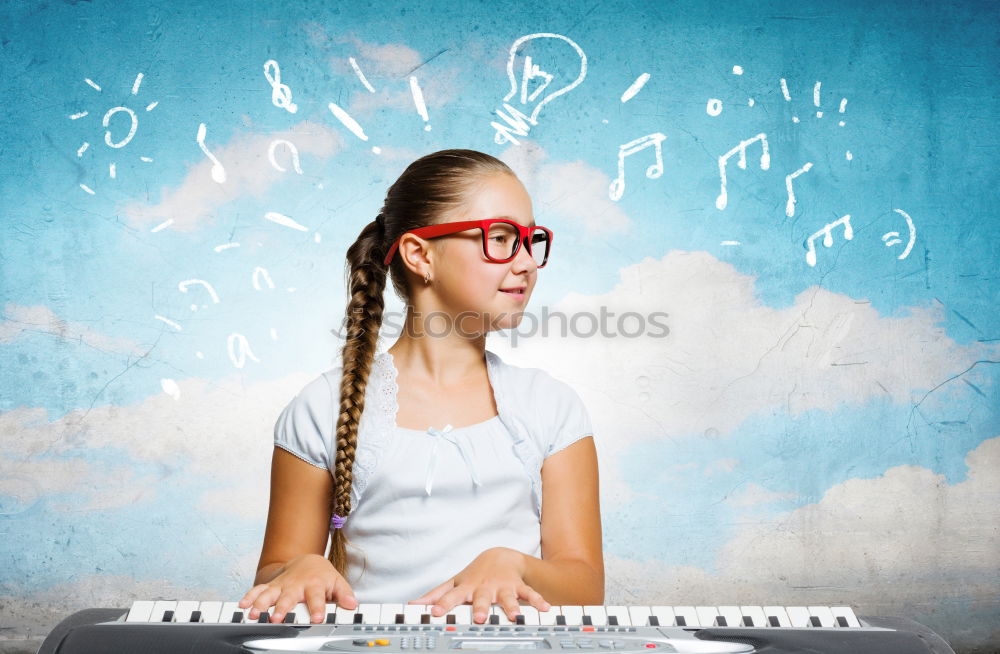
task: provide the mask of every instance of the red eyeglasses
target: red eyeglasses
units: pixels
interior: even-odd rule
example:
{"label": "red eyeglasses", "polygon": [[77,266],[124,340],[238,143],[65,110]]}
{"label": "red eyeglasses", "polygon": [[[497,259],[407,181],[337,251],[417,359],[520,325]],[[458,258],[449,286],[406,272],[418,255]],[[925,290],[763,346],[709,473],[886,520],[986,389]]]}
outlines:
{"label": "red eyeglasses", "polygon": [[[475,228],[481,229],[484,256],[490,261],[496,263],[504,263],[512,260],[517,254],[522,241],[539,268],[544,267],[550,250],[553,236],[551,230],[540,226],[526,227],[507,219],[484,219],[436,224],[414,229],[407,232],[426,239],[436,238]],[[389,264],[398,248],[402,234],[391,246],[384,260],[385,266]]]}

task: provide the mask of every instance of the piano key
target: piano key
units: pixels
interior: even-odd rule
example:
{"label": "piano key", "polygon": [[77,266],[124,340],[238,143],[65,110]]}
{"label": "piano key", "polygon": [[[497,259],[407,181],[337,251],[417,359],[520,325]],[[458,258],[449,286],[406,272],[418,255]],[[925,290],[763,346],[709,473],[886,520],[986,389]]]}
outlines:
{"label": "piano key", "polygon": [[193,612],[197,610],[200,602],[196,601],[178,601],[174,611],[174,621],[180,623],[190,623]]}
{"label": "piano key", "polygon": [[177,603],[176,601],[156,601],[152,610],[150,618],[150,622],[162,622],[167,612],[171,612],[170,621],[172,621],[172,613]]}
{"label": "piano key", "polygon": [[806,607],[798,606],[787,606],[785,609],[792,627],[799,628],[805,628],[810,626],[809,615],[808,609]]}
{"label": "piano key", "polygon": [[604,607],[607,618],[616,617],[619,626],[633,626],[630,615],[629,608],[625,606],[615,605]]}
{"label": "piano key", "polygon": [[294,624],[311,624],[311,616],[308,607],[305,603],[298,603],[290,612],[290,614],[294,614],[293,621]]}
{"label": "piano key", "polygon": [[468,604],[461,604],[452,608],[447,615],[451,615],[455,617],[455,624],[462,625],[468,625],[472,624],[472,607]]}
{"label": "piano key", "polygon": [[829,607],[825,606],[809,606],[807,608],[811,617],[818,618],[820,624],[818,626],[829,628],[835,627],[835,619]]}
{"label": "piano key", "polygon": [[738,606],[718,606],[718,615],[724,618],[727,626],[730,627],[742,627],[742,618],[743,616]]}
{"label": "piano key", "polygon": [[521,606],[522,613],[525,619],[524,624],[532,626],[539,625],[539,611],[534,607],[529,605]]}
{"label": "piano key", "polygon": [[847,627],[856,628],[860,628],[861,625],[852,608],[845,606],[836,606],[834,607],[830,607],[831,613],[838,623],[838,627],[841,621],[845,623]]}
{"label": "piano key", "polygon": [[784,607],[778,606],[766,606],[762,608],[767,620],[767,626],[772,627],[790,627],[792,626]]}
{"label": "piano key", "polygon": [[598,605],[587,605],[583,607],[585,616],[590,618],[590,623],[595,626],[603,626],[607,625],[607,616],[605,607]]}
{"label": "piano key", "polygon": [[335,624],[339,625],[344,624],[349,625],[356,624],[356,616],[362,616],[356,609],[348,609],[344,607],[338,606],[336,611],[335,620]]}
{"label": "piano key", "polygon": [[421,616],[427,613],[426,605],[420,604],[406,604],[404,607],[404,624],[411,625],[417,625],[421,624]]}
{"label": "piano key", "polygon": [[134,601],[127,615],[125,622],[149,622],[154,608],[155,602],[151,601],[140,601]]}
{"label": "piano key", "polygon": [[[231,601],[227,602],[223,602],[220,609],[218,618],[215,622],[224,623],[231,623],[235,612],[241,612],[245,611],[239,607],[238,602]],[[241,614],[240,622],[243,622],[243,617]]]}
{"label": "piano key", "polygon": [[381,615],[381,605],[373,603],[362,603],[358,605],[357,612],[362,614],[362,624],[369,625],[375,625],[380,623]]}
{"label": "piano key", "polygon": [[689,606],[673,606],[673,610],[675,617],[674,623],[676,626],[687,627],[696,627],[700,625],[695,607]]}
{"label": "piano key", "polygon": [[199,606],[199,610],[201,614],[201,622],[206,623],[218,623],[223,602],[219,601],[202,601]]}
{"label": "piano key", "polygon": [[659,626],[671,627],[676,625],[676,617],[672,606],[661,606],[657,605],[650,608],[652,616],[658,619]]}
{"label": "piano key", "polygon": [[[501,606],[497,605],[493,605],[491,608],[491,617],[488,623],[504,626],[509,626],[514,624],[512,620],[508,619],[507,614]],[[495,620],[492,616],[496,616]]]}
{"label": "piano key", "polygon": [[712,627],[717,625],[717,618],[719,614],[717,607],[710,607],[700,606],[696,608],[696,612],[698,623],[697,625],[688,625],[691,626]]}
{"label": "piano key", "polygon": [[560,607],[555,605],[550,605],[550,609],[547,611],[538,611],[539,623],[542,626],[551,626],[557,624],[557,619],[561,614]]}
{"label": "piano key", "polygon": [[762,608],[758,606],[740,606],[742,617],[740,625],[746,627],[752,627],[763,628],[769,626]]}
{"label": "piano key", "polygon": [[650,608],[646,606],[630,606],[628,608],[630,623],[635,626],[646,626],[649,624],[648,619],[652,614]]}
{"label": "piano key", "polygon": [[404,605],[401,603],[386,603],[381,605],[380,617],[379,620],[380,624],[391,625],[396,623],[396,614],[404,614]]}
{"label": "piano key", "polygon": [[582,618],[584,610],[582,606],[566,605],[561,607],[561,613],[565,618],[565,624],[571,626],[577,626],[582,625]]}

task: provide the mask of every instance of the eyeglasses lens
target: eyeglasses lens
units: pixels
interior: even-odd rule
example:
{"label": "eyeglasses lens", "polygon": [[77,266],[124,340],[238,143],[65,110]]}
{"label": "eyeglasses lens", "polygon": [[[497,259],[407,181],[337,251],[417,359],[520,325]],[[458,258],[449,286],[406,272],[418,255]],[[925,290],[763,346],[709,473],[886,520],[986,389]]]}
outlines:
{"label": "eyeglasses lens", "polygon": [[[490,225],[486,240],[487,255],[491,258],[497,260],[508,260],[512,258],[516,250],[519,236],[519,232],[514,226],[503,223],[495,223]],[[535,261],[539,266],[544,264],[547,258],[550,243],[546,232],[540,229],[534,229],[529,236],[531,253]]]}

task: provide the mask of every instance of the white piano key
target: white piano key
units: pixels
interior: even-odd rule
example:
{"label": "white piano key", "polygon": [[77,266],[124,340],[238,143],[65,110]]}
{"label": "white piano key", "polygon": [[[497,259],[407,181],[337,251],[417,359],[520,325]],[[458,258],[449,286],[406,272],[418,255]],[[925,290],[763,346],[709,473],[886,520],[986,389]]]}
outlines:
{"label": "white piano key", "polygon": [[565,618],[565,624],[569,626],[578,625],[582,625],[583,606],[566,605],[561,607],[561,613]]}
{"label": "white piano key", "polygon": [[547,611],[538,611],[539,623],[542,626],[548,626],[555,625],[557,621],[557,617],[561,614],[561,607],[556,605],[550,605],[550,609]]}
{"label": "white piano key", "polygon": [[648,626],[648,619],[652,614],[650,607],[642,606],[629,606],[629,612],[630,624],[636,626]]}
{"label": "white piano key", "polygon": [[421,616],[428,611],[426,605],[420,604],[406,604],[404,607],[404,624],[411,625],[417,625],[421,624]]}
{"label": "white piano key", "polygon": [[[505,611],[500,605],[491,605],[490,615],[498,615],[498,625],[512,625],[513,621],[509,620]],[[491,624],[491,622],[488,618],[487,624]]]}
{"label": "white piano key", "polygon": [[200,603],[198,610],[201,612],[201,622],[208,623],[218,623],[222,605],[222,601],[204,601]]}
{"label": "white piano key", "polygon": [[535,607],[528,605],[524,605],[522,608],[522,613],[525,619],[525,625],[535,626],[540,625],[539,612]]}
{"label": "white piano key", "polygon": [[217,621],[219,623],[231,623],[234,612],[239,611],[245,614],[250,608],[244,609],[239,607],[238,602],[233,601],[223,602]]}
{"label": "white piano key", "polygon": [[674,607],[657,605],[650,608],[651,614],[657,618],[660,626],[670,627],[676,625],[676,617],[673,608]]}
{"label": "white piano key", "polygon": [[298,603],[288,612],[294,614],[294,624],[311,624],[311,618],[308,606],[304,603]]}
{"label": "white piano key", "polygon": [[166,611],[172,611],[176,608],[177,601],[156,601],[152,610],[150,618],[150,622],[161,622]]}
{"label": "white piano key", "polygon": [[767,626],[773,626],[771,619],[772,617],[777,619],[778,625],[780,627],[790,627],[792,626],[784,607],[778,606],[766,606],[762,608],[767,619]]}
{"label": "white piano key", "polygon": [[468,604],[461,604],[452,608],[447,615],[455,615],[455,625],[472,625],[472,607]]}
{"label": "white piano key", "polygon": [[430,620],[430,624],[439,625],[446,624],[447,618],[447,613],[445,613],[440,616],[434,616],[431,610],[434,605],[427,605],[427,612],[431,615]]}
{"label": "white piano key", "polygon": [[607,623],[607,616],[605,607],[602,605],[585,605],[583,608],[583,615],[590,616],[591,624],[595,626],[605,626]]}
{"label": "white piano key", "polygon": [[694,626],[709,627],[716,626],[716,620],[719,615],[718,608],[713,606],[709,607],[703,606],[698,606],[696,609],[697,618],[699,624]]}
{"label": "white piano key", "polygon": [[380,618],[380,624],[391,625],[396,624],[396,616],[399,614],[404,614],[404,605],[401,603],[386,603],[381,605]]}
{"label": "white piano key", "polygon": [[821,627],[831,628],[835,626],[835,619],[829,607],[825,606],[810,606],[807,607],[810,616],[819,618]]}
{"label": "white piano key", "polygon": [[808,608],[801,606],[786,606],[785,609],[792,627],[797,628],[805,628],[810,626]]}
{"label": "white piano key", "polygon": [[738,606],[718,606],[718,615],[724,618],[728,627],[742,627],[742,614]]}
{"label": "white piano key", "polygon": [[126,622],[149,622],[155,603],[154,601],[147,601],[139,600],[134,601],[126,617]]}
{"label": "white piano key", "polygon": [[605,607],[605,612],[608,617],[615,616],[617,619],[619,626],[633,626],[631,619],[629,608],[625,606],[615,605]]}
{"label": "white piano key", "polygon": [[200,602],[196,601],[178,601],[174,611],[174,622],[185,623],[191,622],[191,618],[194,611],[198,610]]}
{"label": "white piano key", "polygon": [[[694,627],[699,626],[699,620],[695,607],[689,606],[673,606],[673,611],[675,615],[675,625],[679,626]],[[680,625],[677,618],[683,618],[685,625]]]}
{"label": "white piano key", "polygon": [[836,626],[840,626],[840,622],[835,620],[839,617],[845,618],[849,628],[860,628],[861,625],[852,608],[845,606],[837,606],[835,607],[830,607],[831,612],[834,617]]}
{"label": "white piano key", "polygon": [[[754,628],[761,628],[769,626],[763,610],[760,606],[741,606],[740,609],[742,616],[749,618]],[[746,622],[741,619],[740,626],[751,626],[744,623]]]}
{"label": "white piano key", "polygon": [[335,623],[339,625],[342,624],[355,624],[355,614],[359,612],[360,605],[355,609],[348,609],[344,607],[338,606],[335,616]]}
{"label": "white piano key", "polygon": [[373,603],[362,603],[358,605],[357,612],[363,614],[362,624],[369,625],[375,625],[380,623],[381,615],[381,605]]}

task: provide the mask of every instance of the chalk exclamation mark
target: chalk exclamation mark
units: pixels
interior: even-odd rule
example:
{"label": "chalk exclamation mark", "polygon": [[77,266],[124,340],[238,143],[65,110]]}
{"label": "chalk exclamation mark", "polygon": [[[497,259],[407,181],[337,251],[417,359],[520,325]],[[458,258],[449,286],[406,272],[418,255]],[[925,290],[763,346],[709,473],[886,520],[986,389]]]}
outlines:
{"label": "chalk exclamation mark", "polygon": [[[784,98],[786,102],[791,102],[791,97],[789,93],[786,81],[784,78],[780,78],[780,87]],[[793,115],[791,120],[795,123],[800,122],[797,116]]]}
{"label": "chalk exclamation mark", "polygon": [[428,114],[420,86],[415,76],[410,76],[409,83],[415,106],[425,123],[424,130],[426,131],[430,131],[431,127],[428,122],[429,120]]}
{"label": "chalk exclamation mark", "polygon": [[[327,104],[329,109],[339,121],[357,137],[364,141],[368,141],[368,138],[359,124],[343,109],[333,102]],[[377,146],[372,146],[371,151],[376,154],[381,154],[381,148]]]}
{"label": "chalk exclamation mark", "polygon": [[[818,109],[820,106],[820,96],[821,82],[816,80],[814,87],[813,94],[813,100],[814,104]],[[817,109],[816,114],[816,118],[822,118],[823,112]]]}
{"label": "chalk exclamation mark", "polygon": [[[847,102],[847,98],[842,98],[839,107],[839,113],[843,114],[845,111]],[[839,126],[844,127],[845,123],[842,119],[839,123]]]}

